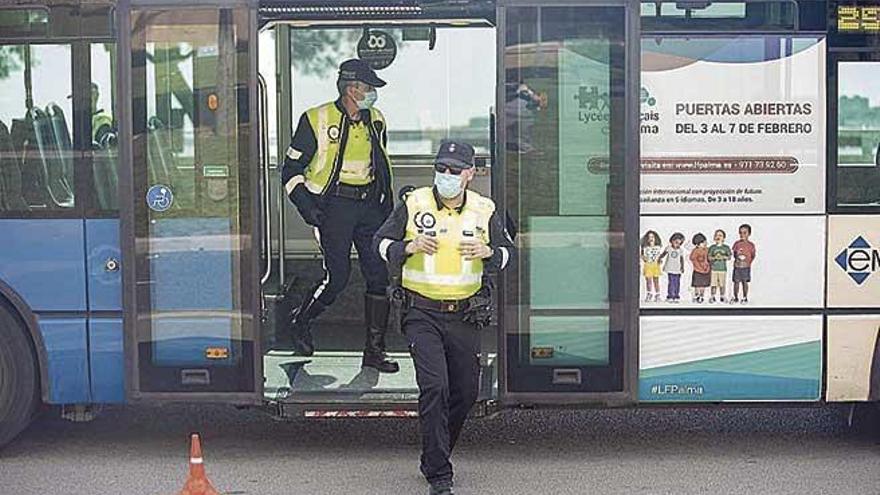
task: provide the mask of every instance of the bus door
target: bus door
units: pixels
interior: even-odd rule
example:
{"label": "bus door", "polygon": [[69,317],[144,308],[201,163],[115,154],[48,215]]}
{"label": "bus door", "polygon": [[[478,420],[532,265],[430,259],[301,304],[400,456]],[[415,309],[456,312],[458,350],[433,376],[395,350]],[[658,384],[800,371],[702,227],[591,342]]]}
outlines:
{"label": "bus door", "polygon": [[494,173],[496,199],[517,229],[518,262],[503,274],[502,283],[500,342],[505,365],[500,384],[502,402],[509,404],[548,403],[633,402],[636,377],[638,266],[638,96],[639,3],[621,1],[564,1],[510,0],[499,3],[498,57],[499,77],[497,98],[500,172]]}
{"label": "bus door", "polygon": [[[352,248],[350,274],[345,288],[312,326],[316,350],[313,356],[297,356],[284,341],[289,331],[290,313],[325,277],[322,252],[314,234],[284,194],[278,173],[290,144],[290,137],[303,111],[339,97],[336,81],[339,63],[357,57],[370,63],[387,85],[378,89],[379,98],[376,104],[387,120],[387,149],[392,166],[394,194],[407,186],[421,187],[432,185],[434,157],[442,139],[466,140],[476,148],[478,172],[470,187],[486,196],[492,195],[493,145],[492,125],[496,83],[494,5],[487,2],[355,2],[331,6],[322,1],[292,1],[261,4],[260,71],[267,88],[267,108],[275,110],[276,116],[268,119],[268,138],[271,241],[266,248],[272,260],[263,286],[268,311],[264,333],[268,351],[263,355],[266,399],[279,401],[290,414],[318,415],[343,410],[413,410],[419,394],[405,336],[396,331],[386,334],[386,351],[401,367],[398,373],[378,373],[375,369],[361,366],[365,337],[364,278],[359,268],[359,254]],[[481,401],[492,399],[497,388],[497,349],[494,328],[484,330]]]}
{"label": "bus door", "polygon": [[124,301],[127,357],[129,361],[128,395],[132,399],[202,399],[255,403],[261,401],[262,373],[259,356],[258,215],[256,99],[256,2],[225,0],[197,2],[196,7],[170,1],[166,3],[134,0],[119,5],[120,55],[119,93],[122,97],[121,162],[122,243],[124,251]]}

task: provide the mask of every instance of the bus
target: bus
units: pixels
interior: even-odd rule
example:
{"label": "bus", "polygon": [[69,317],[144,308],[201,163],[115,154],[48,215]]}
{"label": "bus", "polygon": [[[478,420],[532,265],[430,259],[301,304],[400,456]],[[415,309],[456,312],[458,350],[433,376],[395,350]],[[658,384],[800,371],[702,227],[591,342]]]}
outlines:
{"label": "bus", "polygon": [[15,438],[39,410],[50,409],[73,421],[89,420],[105,405],[172,401],[229,403],[288,417],[415,417],[418,394],[404,336],[388,335],[388,352],[402,364],[399,374],[381,374],[359,365],[364,336],[361,274],[353,270],[348,288],[315,325],[317,353],[300,357],[279,344],[299,299],[322,275],[322,256],[309,230],[282,192],[279,173],[296,118],[307,108],[335,98],[336,69],[345,58],[365,59],[387,81],[377,105],[386,114],[395,188],[431,184],[433,154],[444,137],[466,140],[477,149],[478,174],[472,186],[492,198],[508,218],[521,256],[496,279],[493,323],[481,331],[479,416],[514,406],[626,407],[759,404],[814,405],[845,403],[874,412],[880,397],[880,143],[880,5],[874,0],[625,1],[621,0],[37,0],[0,7],[0,381],[0,446]]}

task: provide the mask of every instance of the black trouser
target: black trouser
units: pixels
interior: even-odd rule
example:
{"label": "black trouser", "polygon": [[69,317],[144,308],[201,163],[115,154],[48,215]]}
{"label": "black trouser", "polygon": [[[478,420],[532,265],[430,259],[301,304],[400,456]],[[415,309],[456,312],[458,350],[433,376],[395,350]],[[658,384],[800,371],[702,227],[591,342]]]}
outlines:
{"label": "black trouser", "polygon": [[451,482],[453,473],[449,458],[468,414],[477,398],[479,386],[479,367],[480,335],[474,324],[462,322],[463,313],[443,313],[411,307],[404,318],[403,328],[410,343],[410,347],[415,366],[417,382],[420,391],[419,400],[419,416],[422,441],[421,471],[430,483]]}
{"label": "black trouser", "polygon": [[372,250],[372,240],[375,233],[385,220],[385,215],[376,200],[360,201],[327,194],[321,202],[325,217],[320,227],[316,228],[316,236],[324,258],[325,277],[313,290],[312,297],[327,305],[332,304],[348,283],[351,270],[350,254],[353,242],[357,251],[361,270],[366,282],[366,290],[367,294],[385,295],[388,282],[387,267],[377,251]]}

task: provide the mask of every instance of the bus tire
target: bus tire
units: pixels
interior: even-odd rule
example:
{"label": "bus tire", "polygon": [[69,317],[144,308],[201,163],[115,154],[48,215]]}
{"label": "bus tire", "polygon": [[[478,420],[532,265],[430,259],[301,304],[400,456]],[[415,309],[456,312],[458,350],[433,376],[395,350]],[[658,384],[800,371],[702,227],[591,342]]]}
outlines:
{"label": "bus tire", "polygon": [[0,449],[7,444],[27,427],[32,418],[39,402],[38,371],[34,352],[24,329],[16,317],[0,303],[0,366]]}
{"label": "bus tire", "polygon": [[850,411],[851,427],[851,433],[860,438],[880,439],[880,402],[859,402],[851,404],[852,410]]}

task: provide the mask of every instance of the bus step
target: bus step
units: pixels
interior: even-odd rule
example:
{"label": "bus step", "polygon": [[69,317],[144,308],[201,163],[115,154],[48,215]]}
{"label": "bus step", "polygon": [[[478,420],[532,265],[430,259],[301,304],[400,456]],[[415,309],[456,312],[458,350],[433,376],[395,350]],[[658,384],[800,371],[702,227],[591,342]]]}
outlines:
{"label": "bus step", "polygon": [[363,418],[413,418],[418,416],[417,410],[418,406],[416,401],[410,402],[382,403],[367,404],[361,403],[351,403],[345,404],[337,403],[279,402],[274,404],[274,413],[285,418],[328,419]]}
{"label": "bus step", "polygon": [[[267,404],[267,408],[271,414],[279,418],[330,419],[349,419],[414,418],[418,418],[418,404],[417,400],[408,401],[377,403],[350,402],[346,403],[292,402],[275,402]],[[491,418],[502,412],[501,404],[493,400],[478,400],[470,413],[471,418]]]}

